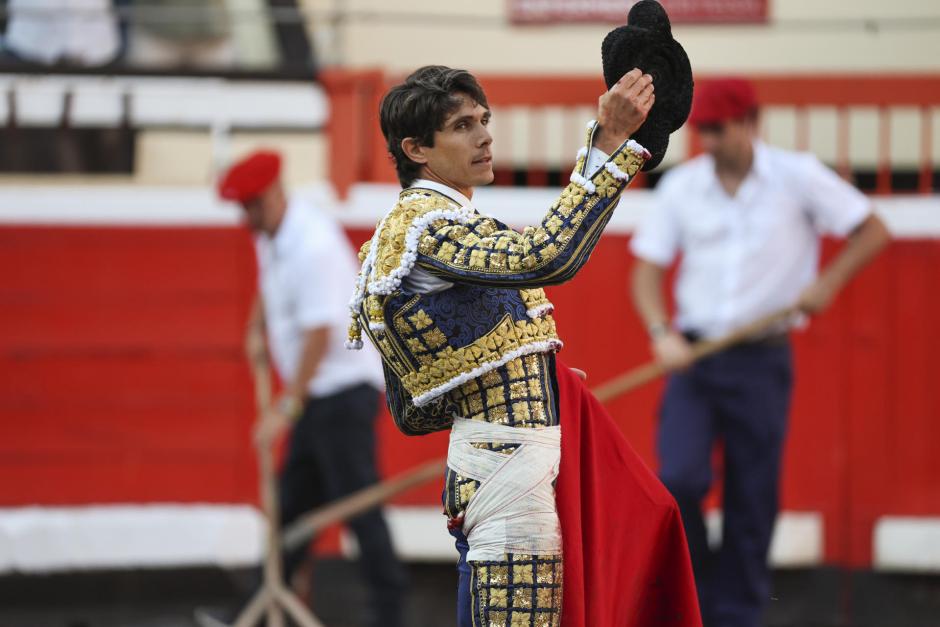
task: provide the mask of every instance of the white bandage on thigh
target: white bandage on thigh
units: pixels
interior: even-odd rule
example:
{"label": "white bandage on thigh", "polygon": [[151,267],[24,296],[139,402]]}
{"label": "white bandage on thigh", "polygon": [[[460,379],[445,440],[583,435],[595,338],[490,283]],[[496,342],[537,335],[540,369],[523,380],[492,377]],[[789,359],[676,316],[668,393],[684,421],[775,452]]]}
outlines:
{"label": "white bandage on thigh", "polygon": [[[464,514],[463,531],[469,543],[468,560],[500,560],[507,551],[540,555],[561,554],[562,541],[553,483],[559,472],[561,426],[542,428],[518,428],[472,420],[456,418],[452,428],[448,453],[448,466],[456,473],[482,482],[468,503]],[[510,455],[474,447],[471,443],[490,443],[519,444]]]}

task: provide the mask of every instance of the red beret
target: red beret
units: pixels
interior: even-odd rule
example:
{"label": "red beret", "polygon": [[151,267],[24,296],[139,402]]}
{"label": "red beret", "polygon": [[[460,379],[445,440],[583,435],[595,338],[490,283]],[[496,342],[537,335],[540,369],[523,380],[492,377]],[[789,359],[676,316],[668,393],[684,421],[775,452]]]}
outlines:
{"label": "red beret", "polygon": [[754,89],[750,82],[744,79],[728,77],[702,81],[702,85],[696,85],[692,109],[689,120],[694,125],[721,123],[731,120],[742,118],[756,110],[758,105]]}
{"label": "red beret", "polygon": [[232,201],[245,202],[255,197],[277,180],[281,167],[281,158],[278,153],[267,150],[260,150],[248,155],[230,167],[218,184],[218,193],[221,198]]}

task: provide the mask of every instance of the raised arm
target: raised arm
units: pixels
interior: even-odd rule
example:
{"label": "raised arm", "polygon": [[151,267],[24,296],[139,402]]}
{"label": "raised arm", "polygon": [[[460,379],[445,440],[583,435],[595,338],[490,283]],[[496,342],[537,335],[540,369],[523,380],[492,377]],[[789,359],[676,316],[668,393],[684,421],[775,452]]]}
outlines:
{"label": "raised arm", "polygon": [[444,279],[488,285],[514,284],[523,287],[535,287],[561,283],[571,279],[587,260],[612,214],[620,195],[645,162],[646,152],[633,141],[624,142],[596,172],[586,175],[587,157],[592,147],[597,128],[596,123],[592,123],[586,148],[581,151],[569,184],[553,204],[538,226],[526,227],[521,233],[506,227],[490,217],[477,215],[465,222],[447,221],[432,223],[419,241],[417,265]]}
{"label": "raised arm", "polygon": [[[645,149],[627,138],[642,125],[654,100],[651,78],[634,69],[599,99],[598,121],[589,123],[586,144],[580,152],[568,185],[538,225],[516,232],[486,216],[475,216],[466,221],[442,220],[431,224],[419,241],[417,265],[444,279],[490,285],[512,283],[526,288],[561,283],[572,278],[589,257],[610,217],[622,191],[626,188],[649,156]],[[594,148],[609,156],[594,171],[588,171],[588,158]]]}

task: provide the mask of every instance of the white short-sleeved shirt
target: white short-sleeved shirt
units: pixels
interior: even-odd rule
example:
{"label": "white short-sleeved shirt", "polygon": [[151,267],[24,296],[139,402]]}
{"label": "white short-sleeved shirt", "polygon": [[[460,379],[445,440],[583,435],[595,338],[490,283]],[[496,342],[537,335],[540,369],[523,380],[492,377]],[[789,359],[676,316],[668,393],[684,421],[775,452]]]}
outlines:
{"label": "white short-sleeved shirt", "polygon": [[795,303],[803,290],[816,278],[821,235],[846,236],[866,219],[872,208],[868,199],[810,154],[790,152],[755,142],[753,167],[732,199],[718,181],[713,158],[704,154],[668,172],[657,186],[655,208],[643,217],[630,245],[635,256],[662,267],[669,266],[680,252],[682,256],[675,287],[677,306],[676,326],[682,331],[695,331],[707,338],[719,337],[762,316]]}
{"label": "white short-sleeved shirt", "polygon": [[295,199],[290,202],[283,220],[274,236],[259,235],[255,240],[259,271],[259,283],[269,344],[275,366],[283,380],[291,382],[299,367],[305,332],[312,328],[329,326],[328,348],[307,389],[311,396],[322,397],[362,383],[371,383],[381,388],[384,384],[380,358],[371,346],[359,351],[347,351],[344,346],[349,320],[348,300],[351,288],[355,283],[358,265],[355,255],[342,229],[332,217],[304,202]]}

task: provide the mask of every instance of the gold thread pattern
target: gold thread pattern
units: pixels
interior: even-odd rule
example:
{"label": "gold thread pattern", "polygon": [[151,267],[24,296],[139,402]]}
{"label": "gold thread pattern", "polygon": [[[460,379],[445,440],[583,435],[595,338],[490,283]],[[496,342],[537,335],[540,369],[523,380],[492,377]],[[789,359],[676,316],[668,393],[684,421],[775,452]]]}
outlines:
{"label": "gold thread pattern", "polygon": [[561,555],[536,556],[527,554],[507,553],[504,560],[497,562],[491,561],[471,562],[471,599],[474,606],[471,611],[474,625],[493,627],[559,627],[561,618],[563,575]]}
{"label": "gold thread pattern", "polygon": [[[434,359],[430,364],[422,365],[416,370],[405,374],[402,378],[403,386],[413,398],[445,385],[459,376],[468,374],[479,368],[485,368],[506,354],[536,344],[541,344],[558,340],[554,320],[551,316],[513,321],[508,313],[491,331],[463,347],[455,348],[445,345],[434,352]],[[416,337],[406,339],[408,349],[414,354],[429,352],[423,340]],[[486,372],[483,377],[489,376],[492,372]]]}

